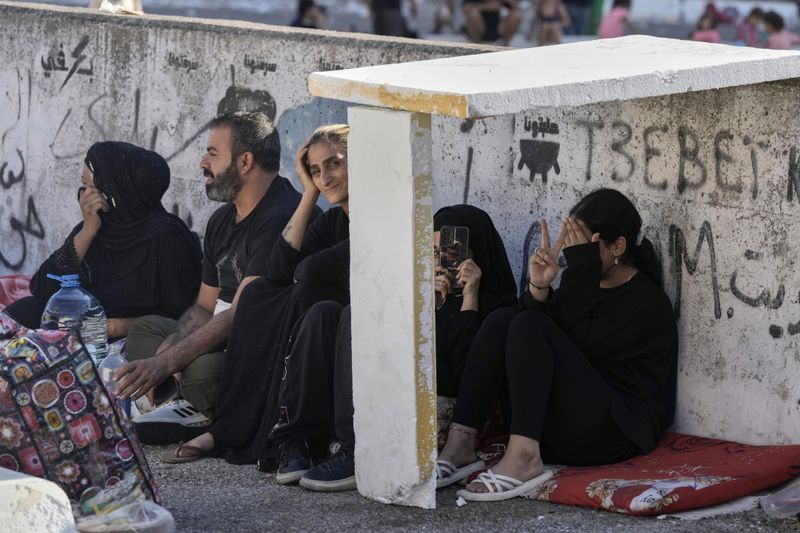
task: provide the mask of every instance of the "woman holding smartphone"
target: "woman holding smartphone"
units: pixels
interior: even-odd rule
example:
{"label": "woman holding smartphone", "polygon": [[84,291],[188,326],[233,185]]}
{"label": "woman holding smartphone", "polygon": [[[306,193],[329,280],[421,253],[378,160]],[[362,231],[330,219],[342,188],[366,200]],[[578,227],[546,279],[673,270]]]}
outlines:
{"label": "woman holding smartphone", "polygon": [[[276,481],[282,484],[299,484],[305,488],[318,491],[338,491],[355,489],[352,372],[350,307],[334,301],[325,301],[314,304],[296,325],[291,335],[292,345],[288,353],[279,396],[280,418],[271,435],[281,451]],[[434,255],[439,259],[441,233],[458,234],[464,249],[456,254],[457,263],[447,263],[454,275],[437,262],[435,284],[436,292],[445,302],[436,312],[436,350],[438,395],[456,396],[468,350],[483,318],[496,307],[514,304],[516,287],[503,244],[489,216],[480,209],[465,204],[440,209],[434,216]],[[329,444],[335,451],[329,455]],[[316,461],[312,469],[312,455]]]}
{"label": "woman holding smartphone", "polygon": [[84,162],[81,183],[77,196],[83,219],[68,235],[63,245],[41,264],[30,284],[31,297],[20,300],[7,308],[6,313],[26,327],[37,328],[47,300],[61,287],[58,282],[47,278],[47,274],[61,275],[80,274],[81,286],[93,294],[103,306],[107,317],[108,336],[113,339],[126,336],[130,325],[141,316],[154,314],[177,319],[186,308],[193,303],[200,282],[201,258],[199,240],[180,218],[167,212],[160,201],[170,185],[170,168],[158,153],[123,142],[98,142],[89,149]]}
{"label": "woman holding smartphone", "polygon": [[[487,318],[472,344],[447,442],[439,457],[439,472],[450,484],[484,467],[475,454],[475,434],[489,416],[496,400],[509,399],[510,439],[505,457],[458,494],[466,499],[479,501],[502,500],[529,493],[553,474],[544,470],[544,462],[582,466],[614,463],[653,449],[674,418],[678,339],[671,303],[663,291],[660,264],[648,239],[636,245],[642,221],[633,203],[616,190],[602,189],[587,195],[572,208],[557,240],[551,245],[547,224],[541,220],[542,242],[529,261],[530,283],[521,301],[521,309],[500,309]],[[567,265],[557,291],[550,287],[558,272],[557,257],[563,248]]]}
{"label": "woman holding smartphone", "polygon": [[[295,324],[314,303],[328,299],[346,306],[349,301],[349,221],[347,151],[348,125],[327,125],[319,127],[295,154],[296,171],[303,188],[302,198],[295,212],[273,247],[268,265],[268,274],[247,285],[240,296],[226,353],[227,362],[223,373],[223,397],[208,431],[163,457],[164,461],[174,463],[188,462],[214,454],[224,454],[227,461],[238,464],[259,462],[262,470],[274,469],[278,452],[266,442],[270,432],[278,420],[278,394],[284,369],[284,361],[291,349],[292,331]],[[316,203],[321,194],[335,206],[318,217]]]}

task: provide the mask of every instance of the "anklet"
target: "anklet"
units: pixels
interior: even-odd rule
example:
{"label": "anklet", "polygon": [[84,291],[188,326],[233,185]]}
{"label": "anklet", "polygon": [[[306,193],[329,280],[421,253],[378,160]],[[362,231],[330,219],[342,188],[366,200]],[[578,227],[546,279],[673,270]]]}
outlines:
{"label": "anklet", "polygon": [[451,431],[454,431],[470,437],[475,437],[477,433],[477,430],[467,430],[455,425],[451,425],[450,428]]}

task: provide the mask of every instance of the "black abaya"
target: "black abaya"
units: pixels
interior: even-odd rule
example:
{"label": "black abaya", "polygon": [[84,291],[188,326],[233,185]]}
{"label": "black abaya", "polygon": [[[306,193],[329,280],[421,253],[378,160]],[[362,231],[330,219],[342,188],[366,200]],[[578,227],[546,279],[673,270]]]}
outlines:
{"label": "black abaya", "polygon": [[291,342],[290,334],[295,323],[310,306],[319,301],[332,300],[345,305],[349,302],[349,221],[342,208],[333,208],[316,219],[306,231],[300,252],[296,251],[282,238],[278,239],[270,257],[269,274],[247,285],[240,296],[229,341],[223,384],[224,396],[210,429],[216,443],[226,449],[226,460],[237,464],[259,462],[265,470],[274,465],[275,453],[267,439],[278,418],[278,395],[286,356]]}
{"label": "black abaya", "polygon": [[[111,209],[100,213],[102,224],[82,261],[78,261],[73,240],[83,226],[82,221],[70,233],[62,246],[43,262],[30,282],[31,298],[19,307],[26,318],[20,321],[28,327],[36,327],[47,300],[60,288],[59,282],[47,278],[47,274],[79,274],[82,286],[98,298],[109,318],[124,318],[156,314],[176,319],[194,301],[200,284],[201,255],[199,241],[182,220],[166,211],[160,200],[170,185],[170,170],[165,160],[157,153],[123,142],[101,142],[93,145],[87,153],[86,164],[93,172],[94,185],[106,196]],[[14,316],[13,303],[8,312]]]}

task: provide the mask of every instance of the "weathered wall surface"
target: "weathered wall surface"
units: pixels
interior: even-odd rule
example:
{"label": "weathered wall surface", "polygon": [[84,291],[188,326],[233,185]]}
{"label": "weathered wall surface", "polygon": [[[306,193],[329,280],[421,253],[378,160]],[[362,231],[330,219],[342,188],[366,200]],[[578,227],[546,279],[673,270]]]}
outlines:
{"label": "weathered wall surface", "polygon": [[758,443],[800,442],[800,274],[797,270],[800,244],[800,159],[797,149],[800,120],[794,110],[800,91],[797,82],[782,82],[738,88],[567,109],[535,109],[523,114],[467,122],[440,118],[434,120],[434,199],[436,207],[463,200],[486,208],[500,227],[514,269],[524,285],[528,256],[539,243],[538,217],[547,218],[554,233],[561,219],[582,194],[600,187],[614,187],[629,195],[642,212],[646,235],[654,243],[662,258],[667,290],[679,315],[681,351],[677,429],[690,433],[717,436]]}
{"label": "weathered wall surface", "polygon": [[274,118],[283,140],[282,174],[294,180],[293,153],[318,124],[346,121],[346,106],[339,102],[311,98],[306,87],[310,72],[477,53],[491,48],[463,45],[455,46],[334,33],[310,32],[245,23],[200,21],[166,17],[128,17],[103,14],[82,9],[56,8],[0,2],[0,263],[0,273],[19,272],[31,273],[63,240],[73,225],[81,219],[76,199],[83,159],[92,143],[99,140],[124,140],[157,150],[169,160],[174,179],[163,203],[202,235],[208,217],[218,205],[207,200],[198,164],[205,147],[207,122],[219,112],[235,110],[262,110]]}
{"label": "weathered wall surface", "polygon": [[[614,186],[632,197],[643,213],[646,235],[655,243],[663,261],[667,290],[679,315],[681,352],[678,430],[757,443],[800,442],[800,274],[796,273],[800,206],[800,156],[796,148],[800,126],[795,107],[800,87],[784,82],[739,88],[568,109],[532,109],[529,113],[467,122],[434,117],[432,135],[435,208],[464,200],[486,209],[498,224],[517,275],[523,285],[527,257],[539,241],[537,218],[544,215],[553,225],[582,194],[600,186]],[[206,123],[218,110],[263,109],[274,116],[284,140],[283,174],[293,178],[292,152],[318,123],[347,120],[343,103],[311,99],[305,87],[311,71],[430,58],[481,51],[471,47],[452,47],[342,35],[310,33],[238,23],[209,24],[178,19],[118,17],[76,10],[47,10],[0,3],[0,272],[30,272],[59,244],[80,215],[75,200],[82,159],[91,143],[99,139],[127,140],[160,150],[171,163],[174,179],[164,203],[200,233],[215,205],[206,200],[197,164],[204,148]]]}

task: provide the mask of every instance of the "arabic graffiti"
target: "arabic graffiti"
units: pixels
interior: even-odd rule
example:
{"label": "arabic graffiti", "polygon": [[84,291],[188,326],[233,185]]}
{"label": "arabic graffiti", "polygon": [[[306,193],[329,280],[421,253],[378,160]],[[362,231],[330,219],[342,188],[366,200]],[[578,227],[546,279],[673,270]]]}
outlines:
{"label": "arabic graffiti", "polygon": [[548,117],[546,121],[539,117],[538,122],[532,120],[526,116],[524,122],[524,128],[526,132],[532,133],[532,137],[536,138],[540,133],[543,139],[546,134],[557,135],[559,132],[559,128],[557,123],[551,121]]}
{"label": "arabic graffiti", "polygon": [[[23,266],[27,258],[28,248],[28,236],[44,239],[45,231],[37,211],[33,196],[27,196],[27,209],[24,219],[24,223],[12,214],[9,218],[10,235],[6,234],[0,242],[0,264],[13,271],[19,271]],[[16,107],[16,120],[10,128],[4,131],[0,137],[0,191],[10,191],[18,184],[23,182],[26,177],[26,162],[22,150],[11,141],[14,137],[11,133],[19,124],[22,119],[23,111],[23,94],[22,86],[24,78],[21,72],[17,70],[17,85],[16,98],[12,98],[11,106],[5,106],[0,109],[3,113]],[[30,114],[31,75],[28,71],[28,96],[27,107]],[[11,160],[2,160],[3,154],[11,154]],[[13,238],[14,233],[18,238]]]}
{"label": "arabic graffiti", "polygon": [[540,116],[536,122],[528,117],[524,119],[524,131],[530,133],[534,139],[520,139],[520,159],[518,165],[518,170],[522,170],[526,165],[530,171],[530,182],[534,181],[536,174],[541,175],[543,184],[547,184],[549,171],[554,170],[556,174],[560,174],[560,166],[558,162],[560,143],[536,139],[540,134],[543,140],[546,135],[559,135],[559,125],[548,118],[545,120]]}
{"label": "arabic graffiti", "polygon": [[250,57],[249,55],[245,55],[244,60],[244,67],[250,70],[251,74],[257,71],[262,71],[265,76],[269,72],[276,72],[277,68],[277,64],[256,58]]}
{"label": "arabic graffiti", "polygon": [[6,161],[0,162],[0,185],[3,189],[7,190],[17,183],[23,181],[25,174],[25,163],[22,152],[18,149],[15,150],[20,162],[21,169],[16,173],[11,169],[6,170],[10,164]]}
{"label": "arabic graffiti", "polygon": [[68,72],[62,84],[59,89],[60,92],[76,73],[82,75],[89,76],[91,81],[94,74],[94,70],[93,57],[90,61],[89,68],[79,68],[82,63],[86,60],[87,56],[83,53],[89,43],[90,39],[88,35],[84,35],[80,40],[71,53],[71,58],[75,60],[68,69],[63,43],[59,45],[59,50],[54,60],[52,54],[48,56],[47,61],[42,55],[41,62],[45,77],[50,77],[52,73],[61,71]]}
{"label": "arabic graffiti", "polygon": [[10,260],[0,251],[0,263],[13,271],[19,271],[24,264],[27,257],[27,244],[26,235],[30,235],[41,240],[45,238],[45,231],[38,214],[33,196],[29,196],[27,204],[27,211],[25,219],[25,223],[23,223],[15,217],[11,216],[9,225],[12,231],[17,233],[20,239],[20,245],[13,248],[21,250],[21,256],[17,262]]}
{"label": "arabic graffiti", "polygon": [[321,59],[319,62],[319,71],[325,71],[342,70],[345,68],[339,64],[338,64],[333,61],[326,61]]}
{"label": "arabic graffiti", "polygon": [[167,64],[172,67],[179,69],[185,69],[189,71],[197,70],[199,66],[199,61],[189,59],[186,55],[177,55],[171,52],[167,56]]}

